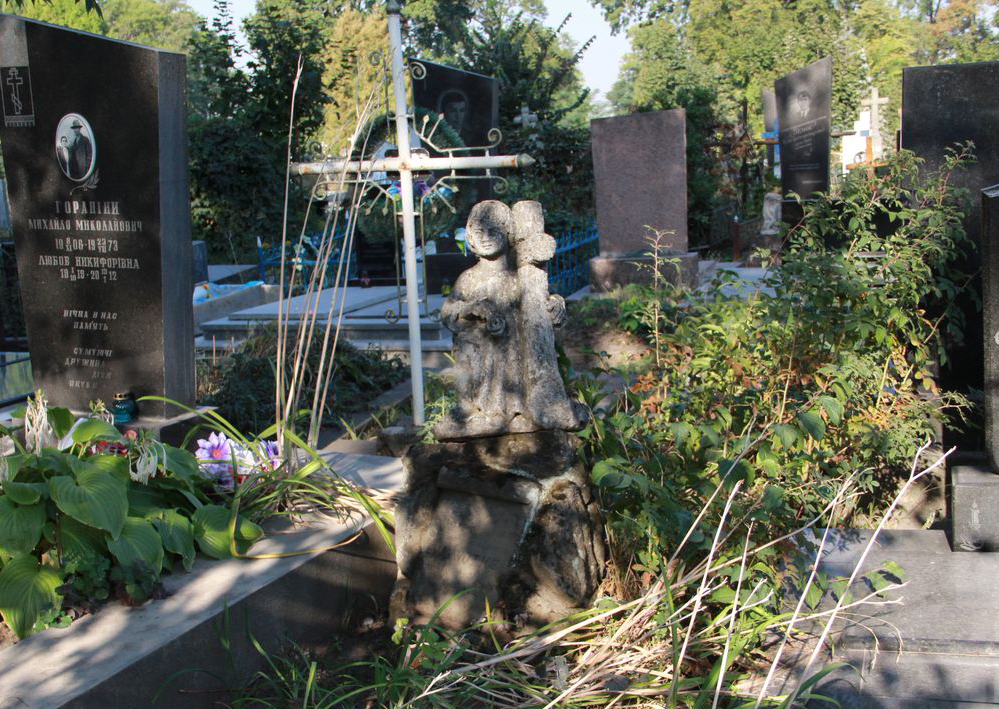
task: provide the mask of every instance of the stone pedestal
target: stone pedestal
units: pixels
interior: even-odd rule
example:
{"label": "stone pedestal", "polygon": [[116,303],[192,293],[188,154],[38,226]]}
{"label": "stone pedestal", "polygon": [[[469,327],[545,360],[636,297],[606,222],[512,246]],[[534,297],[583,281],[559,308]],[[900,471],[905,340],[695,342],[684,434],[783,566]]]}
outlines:
{"label": "stone pedestal", "polygon": [[952,528],[951,542],[954,551],[999,551],[999,477],[986,466],[965,465],[954,467],[951,471],[950,498],[950,516]]}
{"label": "stone pedestal", "polygon": [[602,578],[606,556],[598,505],[590,489],[587,471],[576,456],[576,438],[562,431],[549,431],[475,439],[471,441],[414,446],[404,458],[407,480],[403,498],[396,510],[396,544],[399,575],[392,597],[392,618],[407,617],[415,623],[427,623],[440,607],[447,605],[435,622],[454,630],[472,626],[484,616],[487,600],[492,613],[525,628],[539,627],[588,606]]}
{"label": "stone pedestal", "polygon": [[[590,260],[590,287],[593,292],[605,292],[634,283],[651,285],[653,278],[653,258],[649,255],[621,256],[605,256],[601,255]],[[660,268],[661,276],[670,283],[691,288],[696,285],[698,266],[698,256],[695,251],[683,254],[673,254],[664,257],[666,261]]]}

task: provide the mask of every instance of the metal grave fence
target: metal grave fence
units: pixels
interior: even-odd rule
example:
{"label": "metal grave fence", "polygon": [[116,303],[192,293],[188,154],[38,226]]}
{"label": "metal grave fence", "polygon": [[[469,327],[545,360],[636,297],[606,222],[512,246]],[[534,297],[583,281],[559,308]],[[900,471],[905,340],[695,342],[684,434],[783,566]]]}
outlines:
{"label": "metal grave fence", "polygon": [[556,237],[556,254],[548,263],[549,284],[552,292],[564,296],[570,295],[589,284],[589,260],[599,254],[599,235],[596,225],[592,224],[579,229],[573,229]]}

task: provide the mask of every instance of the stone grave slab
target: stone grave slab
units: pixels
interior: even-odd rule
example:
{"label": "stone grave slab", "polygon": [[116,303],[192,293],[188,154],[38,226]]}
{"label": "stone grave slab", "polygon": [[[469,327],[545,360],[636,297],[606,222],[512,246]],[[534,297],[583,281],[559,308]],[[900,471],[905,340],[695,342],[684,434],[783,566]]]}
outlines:
{"label": "stone grave slab", "polygon": [[826,57],[775,81],[775,90],[779,127],[782,193],[786,197],[791,191],[808,200],[815,192],[827,192],[829,188],[829,171],[832,69],[831,58]]}
{"label": "stone grave slab", "polygon": [[[194,367],[192,297],[192,259],[185,120],[185,57],[3,14],[0,18],[0,81],[3,117],[0,134],[8,182],[16,254],[35,386],[44,390],[52,403],[83,411],[94,398],[110,402],[116,392],[130,391],[137,397],[159,394],[190,405],[194,398]],[[143,415],[166,416],[170,412],[164,404],[145,403]]]}
{"label": "stone grave slab", "polygon": [[647,226],[673,233],[666,237],[666,247],[677,253],[686,253],[688,243],[687,220],[686,122],[684,109],[675,109],[591,120],[593,161],[595,178],[597,222],[600,236],[600,252],[602,256],[631,256],[649,251]]}
{"label": "stone grave slab", "polygon": [[[313,309],[319,313],[319,319],[325,322],[325,316],[332,308],[334,295],[340,296],[332,288],[321,291],[318,295],[302,295],[296,296],[282,303],[274,302],[243,310],[230,314],[230,318],[236,320],[245,320],[276,321],[280,307],[292,321],[300,319],[303,313]],[[398,289],[394,286],[377,286],[372,288],[350,287],[339,291],[345,292],[346,302],[343,312],[352,313],[391,301],[397,297]]]}

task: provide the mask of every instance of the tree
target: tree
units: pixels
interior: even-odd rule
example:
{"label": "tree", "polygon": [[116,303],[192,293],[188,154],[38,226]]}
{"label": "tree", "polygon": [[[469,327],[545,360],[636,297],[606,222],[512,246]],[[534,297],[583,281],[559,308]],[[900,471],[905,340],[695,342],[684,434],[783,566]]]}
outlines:
{"label": "tree", "polygon": [[103,11],[107,26],[106,34],[111,37],[179,52],[187,51],[200,19],[184,0],[106,0]]}
{"label": "tree", "polygon": [[38,20],[70,28],[98,34],[105,34],[107,25],[100,13],[99,8],[93,0],[52,0],[48,2],[37,2],[27,3],[16,0],[3,0],[1,7],[3,11]]}
{"label": "tree", "polygon": [[278,168],[273,147],[263,142],[255,131],[247,101],[251,88],[250,78],[237,66],[240,54],[226,0],[215,0],[216,16],[211,24],[202,23],[192,39],[188,65],[189,103],[188,126],[192,223],[196,237],[206,241],[211,259],[238,262],[253,256],[257,237],[268,240],[281,229],[284,170]]}

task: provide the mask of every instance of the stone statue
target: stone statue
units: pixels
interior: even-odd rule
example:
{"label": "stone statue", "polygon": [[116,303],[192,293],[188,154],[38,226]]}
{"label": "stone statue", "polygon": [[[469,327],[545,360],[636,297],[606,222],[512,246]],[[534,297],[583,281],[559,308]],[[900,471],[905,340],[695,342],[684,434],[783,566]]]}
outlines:
{"label": "stone statue", "polygon": [[555,254],[555,240],[544,232],[543,211],[537,202],[518,202],[512,209],[498,201],[485,201],[474,206],[467,222],[466,241],[479,261],[460,275],[441,311],[442,321],[453,334],[457,404],[434,430],[438,442],[412,445],[403,457],[407,483],[395,509],[397,578],[390,602],[390,616],[418,623],[432,622],[457,630],[477,624],[489,607],[494,622],[489,632],[527,633],[589,607],[602,579],[607,560],[599,502],[589,485],[590,474],[577,452],[580,441],[568,431],[581,429],[588,419],[587,409],[569,398],[557,366],[554,331],[566,318],[565,300],[550,293],[545,265]]}
{"label": "stone statue", "polygon": [[545,263],[554,256],[555,240],[544,232],[543,212],[540,203],[524,201],[511,208],[492,199],[473,206],[466,228],[466,242],[480,261],[460,275],[441,312],[442,322],[454,335],[455,382],[458,404],[433,431],[438,440],[458,440],[542,430],[580,430],[589,418],[585,408],[568,398],[556,364],[554,329],[565,321],[565,301],[559,296],[549,294]]}
{"label": "stone statue", "polygon": [[782,199],[780,195],[772,192],[765,194],[762,215],[762,225],[760,230],[760,234],[766,236],[778,235],[779,231],[782,214]]}
{"label": "stone statue", "polygon": [[455,382],[458,404],[434,431],[439,440],[448,440],[495,435],[509,431],[511,420],[523,413],[523,392],[519,377],[519,329],[517,276],[508,257],[512,216],[510,208],[498,201],[484,201],[475,205],[471,211],[465,231],[466,244],[480,260],[460,275],[441,311],[442,322],[453,334],[453,353],[455,360]]}

